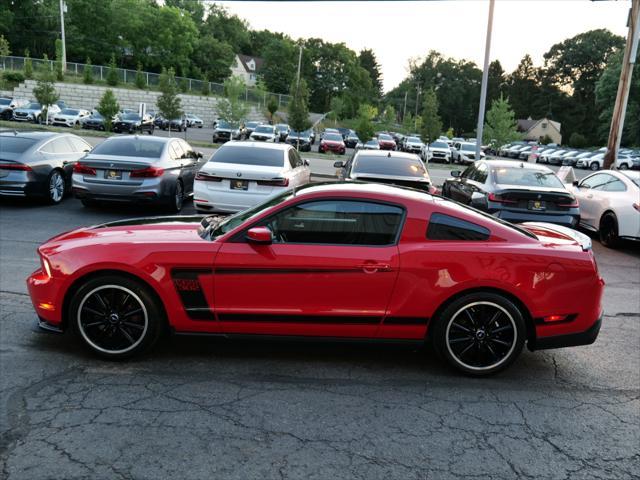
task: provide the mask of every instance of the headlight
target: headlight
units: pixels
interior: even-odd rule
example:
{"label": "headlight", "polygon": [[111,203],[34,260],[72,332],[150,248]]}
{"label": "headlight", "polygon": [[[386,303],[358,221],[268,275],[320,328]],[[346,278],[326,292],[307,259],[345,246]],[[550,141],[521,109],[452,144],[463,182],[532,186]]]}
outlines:
{"label": "headlight", "polygon": [[41,256],[41,261],[43,269],[49,278],[51,278],[52,277],[50,264],[47,258],[43,256]]}

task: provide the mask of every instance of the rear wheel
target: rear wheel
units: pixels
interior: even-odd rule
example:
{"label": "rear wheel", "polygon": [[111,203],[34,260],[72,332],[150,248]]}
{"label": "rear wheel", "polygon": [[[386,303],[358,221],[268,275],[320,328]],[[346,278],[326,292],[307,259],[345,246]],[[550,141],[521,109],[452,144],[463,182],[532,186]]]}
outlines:
{"label": "rear wheel", "polygon": [[525,341],[525,326],[522,314],[513,302],[501,295],[488,292],[478,292],[466,295],[452,302],[435,321],[431,335],[431,340],[437,351],[452,367],[466,374],[474,376],[484,376],[496,373],[508,367],[519,356]]}
{"label": "rear wheel", "polygon": [[621,242],[619,236],[617,219],[614,213],[608,212],[601,219],[599,229],[599,235],[601,243],[608,248],[617,248]]}
{"label": "rear wheel", "polygon": [[47,187],[48,202],[52,204],[57,204],[61,202],[66,192],[66,186],[64,177],[63,173],[59,170],[53,170],[50,174],[48,178]]}
{"label": "rear wheel", "polygon": [[73,328],[87,346],[95,353],[104,358],[116,360],[131,357],[151,347],[157,340],[161,332],[164,321],[164,312],[149,287],[138,281],[115,275],[106,275],[91,279],[79,288],[71,301],[69,313]]}
{"label": "rear wheel", "polygon": [[178,180],[174,189],[174,192],[170,200],[170,212],[177,213],[181,211],[183,206],[184,200],[184,188],[181,180]]}
{"label": "rear wheel", "polygon": [[590,165],[590,170],[595,171],[599,170],[599,164],[596,162],[592,162]]}
{"label": "rear wheel", "polygon": [[620,170],[626,170],[630,167],[625,163],[622,163],[619,167]]}

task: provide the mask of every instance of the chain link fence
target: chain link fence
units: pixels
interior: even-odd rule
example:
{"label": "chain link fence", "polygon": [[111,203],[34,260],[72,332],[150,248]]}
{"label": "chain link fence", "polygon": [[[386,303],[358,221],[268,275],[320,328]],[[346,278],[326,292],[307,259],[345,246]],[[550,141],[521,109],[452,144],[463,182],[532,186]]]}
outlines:
{"label": "chain link fence", "polygon": [[[86,68],[91,68],[95,83],[105,83],[110,67],[71,62],[67,62],[65,76],[77,79],[78,81],[82,80]],[[255,88],[245,87],[244,99],[246,102],[263,105],[271,98],[275,98],[280,109],[284,108],[289,104],[290,96],[276,93],[264,92]],[[180,91],[184,93],[202,95],[205,81],[184,77],[175,77]],[[26,57],[10,56],[0,56],[0,70],[24,71]],[[135,85],[138,72],[135,70],[115,68],[120,84],[129,85]],[[56,61],[30,58],[34,72],[46,70],[54,70]],[[150,89],[157,89],[160,82],[160,74],[151,72],[142,72],[146,87]],[[224,96],[224,85],[220,83],[208,82],[210,95]]]}

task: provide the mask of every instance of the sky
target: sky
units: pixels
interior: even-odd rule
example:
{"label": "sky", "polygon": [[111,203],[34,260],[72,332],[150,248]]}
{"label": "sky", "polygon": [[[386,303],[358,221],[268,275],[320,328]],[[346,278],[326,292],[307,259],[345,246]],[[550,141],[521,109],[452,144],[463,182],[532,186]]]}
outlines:
{"label": "sky", "polygon": [[[306,2],[302,1],[275,2],[235,1],[215,1],[247,21],[253,29],[283,32],[294,38],[320,38],[335,43],[342,42],[357,52],[364,48],[370,48],[375,52],[382,71],[385,92],[393,89],[407,76],[409,59],[423,57],[432,49],[446,56],[474,61],[479,66],[483,65],[489,2],[485,0],[450,0],[446,1],[357,1]],[[631,1],[547,0],[497,0],[495,5],[491,60],[499,59],[505,71],[512,72],[526,53],[531,55],[535,65],[542,65],[544,53],[554,44],[590,29],[605,28],[626,38],[627,30],[626,23]]]}

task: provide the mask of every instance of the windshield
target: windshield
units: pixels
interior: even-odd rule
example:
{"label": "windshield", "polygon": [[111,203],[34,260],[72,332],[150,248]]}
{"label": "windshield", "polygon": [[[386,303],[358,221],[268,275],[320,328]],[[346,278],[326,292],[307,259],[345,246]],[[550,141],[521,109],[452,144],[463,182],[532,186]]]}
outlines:
{"label": "windshield", "polygon": [[160,158],[165,146],[164,142],[153,140],[147,140],[140,138],[116,137],[111,137],[113,138],[100,144],[93,150],[92,154],[99,155],[105,155],[124,156],[146,158]]}
{"label": "windshield", "polygon": [[476,147],[476,145],[474,144],[461,144],[461,150],[468,151],[475,151]]}
{"label": "windshield", "polygon": [[60,112],[60,113],[64,115],[70,115],[74,116],[79,114],[80,113],[79,110],[71,109],[65,109]]}
{"label": "windshield", "polygon": [[448,149],[449,147],[449,145],[445,142],[439,141],[435,141],[437,142],[433,142],[430,146],[434,148],[443,148]]}
{"label": "windshield", "polygon": [[0,105],[10,105],[12,100],[4,98],[0,98]]}
{"label": "windshield", "polygon": [[249,128],[253,129],[259,125],[259,122],[248,122],[247,124],[246,122],[246,127]]}
{"label": "windshield", "polygon": [[279,132],[286,131],[288,128],[288,126],[286,125],[277,125],[276,128]]}
{"label": "windshield", "polygon": [[141,119],[141,117],[139,115],[131,113],[127,113],[121,116],[123,117],[120,117],[124,120],[134,120],[136,121]]}
{"label": "windshield", "polygon": [[640,187],[640,174],[638,174],[634,172],[622,172],[622,174],[626,176],[628,178],[638,187]]}
{"label": "windshield", "polygon": [[24,108],[29,109],[37,110],[41,109],[41,105],[38,103],[30,103]]}
{"label": "windshield", "polygon": [[217,128],[220,129],[233,129],[237,128],[237,126],[228,122],[224,120],[220,120],[218,123]]}
{"label": "windshield", "polygon": [[421,178],[428,178],[428,175],[422,163],[419,159],[398,158],[390,158],[386,157],[361,155],[356,158],[353,171],[358,174],[387,175]]}
{"label": "windshield", "polygon": [[256,133],[267,133],[272,134],[274,130],[273,127],[269,126],[257,126],[255,130]]}
{"label": "windshield", "polygon": [[390,136],[391,135],[386,134],[382,134],[378,135],[378,137],[379,140],[390,141],[394,139]]}
{"label": "windshield", "polygon": [[521,168],[520,167],[512,168],[502,167],[495,170],[496,183],[501,184],[523,186],[533,186],[553,188],[564,188],[562,183],[552,170],[544,170]]}
{"label": "windshield", "polygon": [[91,118],[98,119],[103,119],[103,117],[100,113],[96,112],[95,112],[91,114]]}
{"label": "windshield", "polygon": [[227,217],[216,225],[210,233],[210,238],[213,239],[227,233],[251,218],[258,215],[267,209],[275,206],[289,199],[292,194],[292,190],[287,190],[273,197],[271,197],[265,201],[249,209],[240,212],[234,215]]}
{"label": "windshield", "polygon": [[36,143],[36,140],[25,138],[13,136],[8,136],[2,135],[0,138],[0,155],[3,153],[23,153],[33,145]]}
{"label": "windshield", "polygon": [[421,140],[419,138],[415,137],[410,137],[407,139],[407,143],[421,143]]}
{"label": "windshield", "polygon": [[283,151],[279,149],[265,148],[258,148],[251,144],[247,145],[222,146],[214,153],[209,161],[213,162],[231,164],[239,164],[257,166],[280,167],[284,167],[284,158]]}
{"label": "windshield", "polygon": [[324,138],[322,139],[329,141],[337,142],[341,142],[343,141],[343,137],[339,134],[335,134],[331,133],[329,134],[325,134]]}
{"label": "windshield", "polygon": [[376,146],[378,145],[378,141],[376,140],[370,140],[366,142],[366,145],[372,146]]}

